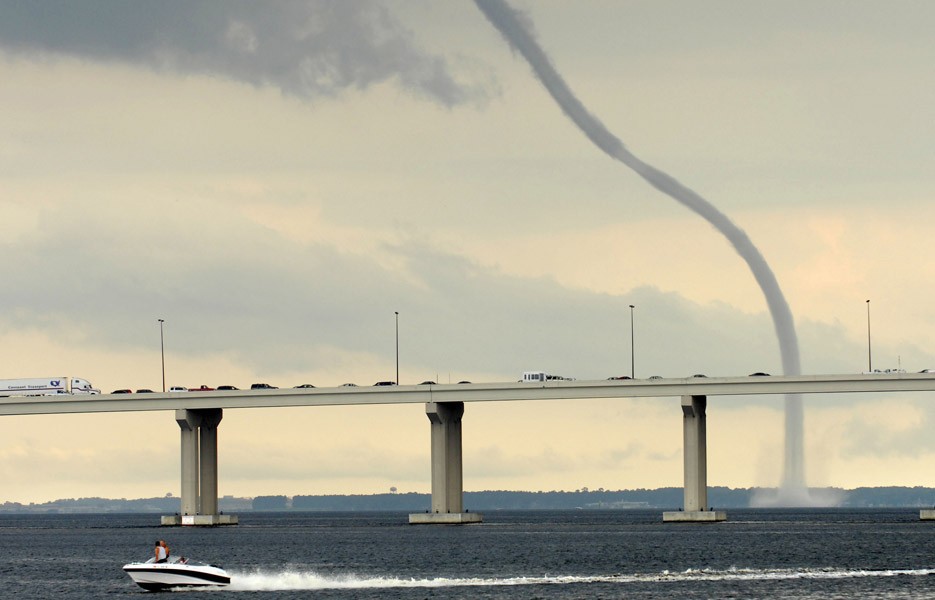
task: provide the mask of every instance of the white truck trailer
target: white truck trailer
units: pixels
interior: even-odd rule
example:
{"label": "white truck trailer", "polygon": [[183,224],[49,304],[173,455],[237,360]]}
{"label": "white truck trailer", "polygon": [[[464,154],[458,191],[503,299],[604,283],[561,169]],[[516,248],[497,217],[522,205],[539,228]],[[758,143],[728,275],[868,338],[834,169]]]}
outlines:
{"label": "white truck trailer", "polygon": [[521,381],[525,383],[541,382],[558,381],[574,381],[575,378],[553,375],[540,371],[527,371],[523,373],[523,378]]}
{"label": "white truck trailer", "polygon": [[99,394],[101,390],[93,388],[90,382],[86,379],[65,377],[57,377],[13,379],[0,380],[0,397],[21,396],[37,396],[67,394]]}

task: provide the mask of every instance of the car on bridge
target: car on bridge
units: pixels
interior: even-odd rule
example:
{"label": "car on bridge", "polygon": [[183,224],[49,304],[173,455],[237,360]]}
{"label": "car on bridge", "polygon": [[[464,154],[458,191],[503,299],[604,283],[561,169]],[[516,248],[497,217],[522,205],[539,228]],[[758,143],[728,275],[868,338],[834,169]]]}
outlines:
{"label": "car on bridge", "polygon": [[240,389],[235,386],[229,385],[222,385],[217,387],[218,392],[219,391],[236,391]]}
{"label": "car on bridge", "polygon": [[298,385],[294,386],[294,389],[310,389],[315,388],[315,386],[311,384],[300,384],[302,385]]}
{"label": "car on bridge", "polygon": [[374,386],[395,386],[397,382],[391,381],[380,381],[376,383],[375,382]]}
{"label": "car on bridge", "polygon": [[197,392],[200,392],[215,391],[215,388],[210,387],[206,385],[202,384],[200,387],[196,388],[191,388],[187,391]]}
{"label": "car on bridge", "polygon": [[132,389],[117,389],[110,393],[115,394],[128,394],[132,393]]}
{"label": "car on bridge", "polygon": [[266,383],[255,383],[251,385],[251,390],[277,389],[278,387],[270,385]]}
{"label": "car on bridge", "polygon": [[168,389],[170,393],[183,392],[188,392],[188,388],[181,386],[172,386]]}

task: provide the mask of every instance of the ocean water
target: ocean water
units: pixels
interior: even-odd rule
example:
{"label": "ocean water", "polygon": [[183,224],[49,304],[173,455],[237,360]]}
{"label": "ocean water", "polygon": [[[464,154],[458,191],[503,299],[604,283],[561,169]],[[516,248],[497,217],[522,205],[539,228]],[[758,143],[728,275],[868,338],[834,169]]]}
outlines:
{"label": "ocean water", "polygon": [[145,593],[122,572],[122,564],[149,557],[156,538],[166,538],[175,554],[222,566],[233,576],[230,588],[176,592],[186,599],[421,598],[545,599],[754,598],[820,599],[847,598],[935,598],[935,523],[918,521],[918,510],[730,510],[726,524],[662,524],[661,511],[535,511],[486,513],[484,524],[465,526],[410,526],[404,513],[242,513],[240,526],[208,529],[158,527],[158,515],[126,514],[90,515],[0,515],[0,599],[45,599],[140,598]]}

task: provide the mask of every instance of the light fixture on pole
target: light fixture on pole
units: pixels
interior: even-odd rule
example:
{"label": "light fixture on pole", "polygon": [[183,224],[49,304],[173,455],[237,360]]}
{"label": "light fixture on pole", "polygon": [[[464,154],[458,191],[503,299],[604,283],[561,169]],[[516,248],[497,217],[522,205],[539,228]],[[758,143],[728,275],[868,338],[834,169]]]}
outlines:
{"label": "light fixture on pole", "polygon": [[634,351],[635,347],[634,324],[634,310],[635,306],[631,304],[629,306],[630,310],[631,340],[631,378],[635,380],[635,358]]}
{"label": "light fixture on pole", "polygon": [[396,332],[396,377],[395,381],[398,386],[399,384],[399,335],[398,318],[399,312],[395,310]]}
{"label": "light fixture on pole", "polygon": [[868,350],[868,372],[872,373],[872,365],[871,342],[870,317],[870,300],[868,299],[866,300],[867,310],[867,328]]}
{"label": "light fixture on pole", "polygon": [[164,336],[163,331],[164,319],[158,319],[160,327],[160,346],[161,354],[162,376],[162,391],[165,392],[166,391],[165,380],[165,372],[164,349]]}

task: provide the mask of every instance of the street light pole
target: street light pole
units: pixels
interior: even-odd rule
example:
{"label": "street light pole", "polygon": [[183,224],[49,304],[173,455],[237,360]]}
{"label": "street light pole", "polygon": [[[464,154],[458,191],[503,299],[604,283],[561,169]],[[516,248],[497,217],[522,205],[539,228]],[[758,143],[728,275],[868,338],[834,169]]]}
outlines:
{"label": "street light pole", "polygon": [[165,372],[164,349],[164,336],[163,331],[164,319],[159,318],[158,321],[160,325],[160,346],[161,354],[162,376],[162,391],[165,392],[166,391],[165,382]]}
{"label": "street light pole", "polygon": [[630,310],[631,330],[631,379],[635,379],[635,356],[634,351],[635,347],[634,324],[634,310],[635,306],[631,304],[629,306]]}
{"label": "street light pole", "polygon": [[866,300],[867,310],[867,328],[868,350],[868,372],[872,372],[872,365],[871,342],[870,315],[870,300],[868,299]]}
{"label": "street light pole", "polygon": [[396,332],[396,379],[395,381],[398,386],[399,384],[399,335],[398,318],[399,312],[395,310]]}

